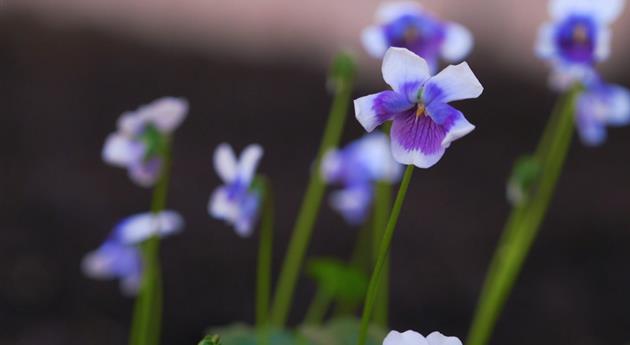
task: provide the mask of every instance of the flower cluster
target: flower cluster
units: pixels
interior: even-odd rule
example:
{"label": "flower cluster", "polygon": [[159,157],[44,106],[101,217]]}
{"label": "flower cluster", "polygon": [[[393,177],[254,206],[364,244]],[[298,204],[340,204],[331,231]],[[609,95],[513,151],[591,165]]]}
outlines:
{"label": "flower cluster", "polygon": [[343,190],[335,191],[330,198],[330,203],[333,208],[340,213],[349,224],[356,225],[362,223],[369,213],[373,196],[374,182],[385,181],[392,183],[399,180],[402,172],[402,166],[394,160],[389,149],[388,138],[384,133],[371,133],[349,144],[341,150],[330,150],[323,158],[321,166],[322,177],[328,183],[340,184],[344,186]]}
{"label": "flower cluster", "polygon": [[362,37],[363,45],[368,53],[377,58],[382,58],[389,47],[406,48],[425,59],[431,71],[437,71],[438,61],[440,57],[449,62],[458,62],[465,58],[472,48],[473,42],[472,34],[462,25],[450,22],[443,21],[425,10],[417,2],[403,1],[384,3],[376,12],[376,25],[370,26],[363,31]]}
{"label": "flower cluster", "polygon": [[128,169],[130,178],[140,186],[149,187],[153,185],[159,177],[161,172],[164,158],[168,145],[169,136],[184,120],[188,111],[188,105],[185,100],[178,98],[166,97],[141,107],[135,111],[123,113],[118,121],[117,131],[107,137],[102,154],[104,161],[112,165]]}
{"label": "flower cluster", "polygon": [[183,218],[175,211],[164,211],[156,214],[148,213],[137,214],[124,219],[116,226],[102,245],[94,251],[89,253],[83,258],[82,267],[84,274],[95,279],[119,279],[121,290],[125,295],[134,295],[138,291],[142,278],[143,267],[142,258],[137,246],[153,236],[166,237],[180,232],[184,225]]}
{"label": "flower cluster", "polygon": [[425,337],[414,331],[410,330],[402,333],[395,331],[391,331],[386,337],[383,342],[383,345],[462,345],[462,342],[456,337],[449,337],[444,335],[439,332],[434,332]]}
{"label": "flower cluster", "polygon": [[208,206],[208,212],[213,218],[221,219],[234,226],[238,235],[246,237],[251,235],[253,227],[258,215],[258,211],[261,200],[261,191],[253,183],[258,163],[264,151],[260,145],[254,144],[247,146],[237,160],[231,145],[225,143],[218,146],[214,154],[214,167],[218,174],[225,184],[217,188],[211,196]]}

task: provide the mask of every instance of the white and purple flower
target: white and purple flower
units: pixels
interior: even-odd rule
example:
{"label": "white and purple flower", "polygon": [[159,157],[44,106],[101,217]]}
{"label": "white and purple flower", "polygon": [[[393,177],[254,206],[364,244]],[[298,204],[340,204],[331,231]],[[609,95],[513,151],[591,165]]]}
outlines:
{"label": "white and purple flower", "polygon": [[610,55],[611,33],[609,26],[620,14],[624,5],[624,0],[551,0],[549,8],[553,21],[543,24],[539,32],[536,48],[538,56],[550,62],[553,67],[553,71],[550,82],[555,89],[565,90],[576,82],[589,82],[591,78],[595,77],[593,69],[595,64],[606,59]]}
{"label": "white and purple flower", "polygon": [[590,146],[594,146],[601,145],[605,140],[607,135],[606,126],[622,126],[630,124],[630,90],[617,85],[607,84],[598,80],[587,85],[585,91],[576,99],[576,108],[575,119],[578,131],[583,143]]}
{"label": "white and purple flower", "polygon": [[92,278],[104,280],[119,279],[121,291],[125,295],[136,295],[141,283],[143,268],[142,257],[136,245],[155,235],[165,237],[179,232],[183,229],[184,223],[183,218],[175,211],[164,211],[157,214],[145,213],[132,216],[121,221],[114,229],[108,238],[98,249],[87,254],[82,261],[82,269],[85,275]]}
{"label": "white and purple flower", "polygon": [[107,137],[102,154],[104,161],[112,165],[128,169],[130,178],[136,183],[145,187],[152,186],[160,176],[164,152],[167,148],[169,137],[184,120],[188,111],[188,104],[184,99],[167,97],[157,100],[134,111],[123,113],[117,123],[118,130]]}
{"label": "white and purple flower", "polygon": [[419,56],[403,48],[389,48],[383,60],[382,72],[385,82],[391,86],[394,91],[385,91],[356,99],[354,102],[356,118],[369,133],[388,120],[393,121],[391,132],[391,148],[394,159],[401,164],[414,165],[420,168],[429,168],[438,162],[452,142],[470,133],[475,127],[469,123],[462,113],[448,104],[452,101],[476,98],[484,91],[482,86],[466,62],[453,66],[449,66],[435,76],[431,76],[427,62]]}
{"label": "white and purple flower", "polygon": [[393,159],[386,135],[382,133],[371,133],[349,144],[341,150],[331,150],[324,156],[321,166],[321,172],[324,180],[328,183],[342,184],[345,188],[332,193],[330,203],[333,208],[341,214],[348,223],[355,225],[362,223],[369,213],[373,195],[373,183],[377,181],[397,182],[400,178],[402,173],[402,166]]}
{"label": "white and purple flower", "polygon": [[216,148],[214,155],[214,167],[218,174],[225,184],[217,188],[211,196],[208,206],[208,212],[213,218],[221,219],[234,226],[238,235],[245,237],[251,235],[258,213],[261,200],[261,191],[251,185],[254,180],[256,168],[263,153],[261,145],[253,144],[246,147],[237,160],[232,148],[229,144],[223,143]]}
{"label": "white and purple flower", "polygon": [[402,333],[395,331],[391,331],[386,337],[383,342],[383,345],[462,345],[462,342],[456,337],[449,337],[444,335],[439,332],[434,332],[425,337],[414,331],[409,330]]}
{"label": "white and purple flower", "polygon": [[363,45],[369,54],[377,58],[382,58],[389,47],[406,48],[424,58],[428,63],[431,71],[437,70],[438,62],[440,57],[449,62],[459,62],[467,56],[473,45],[473,36],[466,28],[459,24],[443,21],[423,9],[418,2],[403,1],[399,2],[390,2],[382,4],[377,11],[375,17],[377,24],[364,29],[362,36]]}

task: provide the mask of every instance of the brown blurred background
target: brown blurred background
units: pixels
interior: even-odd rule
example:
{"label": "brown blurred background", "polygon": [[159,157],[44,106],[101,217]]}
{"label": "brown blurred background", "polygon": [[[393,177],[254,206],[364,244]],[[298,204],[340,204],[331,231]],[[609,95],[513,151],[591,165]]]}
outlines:
{"label": "brown blurred background", "polygon": [[[190,116],[177,134],[170,205],[186,217],[186,232],[163,243],[166,298],[164,344],[195,344],[206,326],[227,324],[239,320],[252,321],[256,239],[239,239],[228,227],[208,217],[205,210],[210,191],[220,182],[211,167],[212,148],[226,140],[239,149],[252,142],[260,142],[267,150],[260,170],[271,176],[276,189],[278,208],[277,246],[274,258],[276,272],[282,259],[330,103],[324,86],[327,65],[337,49],[353,50],[361,65],[355,96],[383,89],[378,62],[366,56],[359,45],[359,31],[371,22],[378,1],[334,1],[300,2],[284,0],[247,1],[0,0],[0,232],[0,344],[124,344],[132,301],[121,296],[115,283],[92,281],[82,276],[78,265],[83,254],[99,245],[119,218],[148,209],[150,193],[131,184],[123,170],[106,166],[100,159],[101,145],[121,112],[166,95],[187,97],[191,104]],[[488,262],[510,208],[504,198],[505,181],[516,157],[534,148],[555,96],[546,89],[546,68],[531,53],[537,26],[546,19],[546,1],[427,1],[424,6],[471,28],[478,43],[468,60],[486,89],[481,99],[458,104],[478,130],[455,144],[435,169],[417,172],[393,243],[391,327],[465,336]],[[630,267],[630,160],[630,128],[612,129],[607,144],[592,150],[575,141],[546,221],[498,327],[492,344],[625,344],[630,338]],[[310,254],[348,257],[357,233],[325,206],[315,228]],[[602,67],[607,80],[630,86],[630,73],[623,64],[630,56],[627,37],[630,32],[630,8],[616,24],[612,59]],[[300,321],[314,288],[306,278],[299,286],[292,322]],[[344,143],[363,133],[351,117],[344,135]]]}

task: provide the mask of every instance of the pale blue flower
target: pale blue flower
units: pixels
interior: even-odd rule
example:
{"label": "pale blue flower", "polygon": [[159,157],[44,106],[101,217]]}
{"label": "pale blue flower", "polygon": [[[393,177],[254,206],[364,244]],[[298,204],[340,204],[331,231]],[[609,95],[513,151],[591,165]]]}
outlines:
{"label": "pale blue flower", "polygon": [[602,144],[605,140],[607,135],[606,126],[622,126],[630,124],[630,90],[617,85],[607,84],[602,81],[588,83],[585,90],[578,98],[576,102],[576,110],[575,117],[577,128],[583,143],[590,146],[596,146]]}
{"label": "pale blue flower", "polygon": [[383,345],[462,345],[462,342],[456,337],[449,337],[444,335],[439,332],[434,332],[425,337],[419,333],[414,331],[409,330],[402,333],[395,331],[391,331],[386,337],[383,342]]}
{"label": "pale blue flower", "polygon": [[244,237],[251,235],[254,224],[257,219],[261,198],[261,191],[252,187],[256,169],[263,152],[262,146],[256,144],[250,145],[243,150],[241,156],[237,159],[232,148],[229,144],[224,143],[218,146],[214,154],[214,167],[224,184],[216,189],[211,196],[208,206],[208,211],[211,216],[225,221],[229,224],[233,225],[237,234]]}

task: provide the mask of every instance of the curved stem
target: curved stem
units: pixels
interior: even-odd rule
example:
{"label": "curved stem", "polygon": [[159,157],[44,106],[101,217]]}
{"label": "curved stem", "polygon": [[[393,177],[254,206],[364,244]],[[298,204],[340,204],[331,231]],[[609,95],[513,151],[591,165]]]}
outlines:
{"label": "curved stem", "polygon": [[370,280],[364,306],[359,333],[358,345],[364,345],[367,338],[367,333],[378,291],[382,271],[389,254],[391,243],[398,219],[414,169],[414,165],[408,165],[404,175],[394,204],[392,208],[389,220],[380,243],[379,252],[377,260],[372,274]]}

